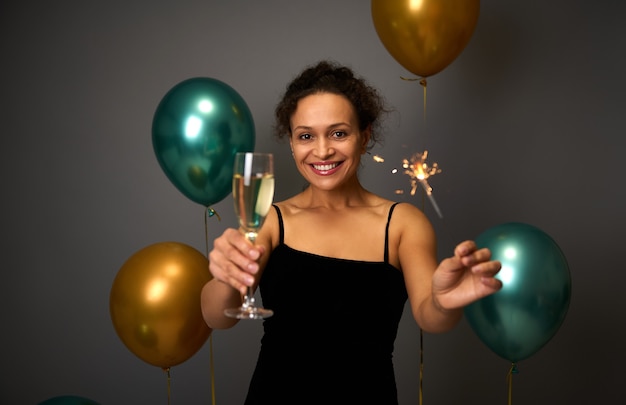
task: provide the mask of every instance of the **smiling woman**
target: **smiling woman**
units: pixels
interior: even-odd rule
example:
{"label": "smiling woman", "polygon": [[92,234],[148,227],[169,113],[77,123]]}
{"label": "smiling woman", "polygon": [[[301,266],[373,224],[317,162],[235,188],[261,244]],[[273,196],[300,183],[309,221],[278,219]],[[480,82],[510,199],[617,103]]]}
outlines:
{"label": "smiling woman", "polygon": [[[336,403],[380,403],[392,405],[398,402],[392,355],[399,323],[407,299],[416,322],[426,331],[443,332],[452,329],[461,318],[463,306],[498,290],[502,284],[495,277],[501,263],[490,260],[489,249],[477,249],[472,240],[459,243],[452,256],[437,265],[434,231],[426,216],[413,205],[388,200],[365,189],[358,178],[361,158],[371,146],[380,140],[380,120],[386,108],[378,92],[349,68],[329,61],[323,61],[307,68],[290,83],[275,111],[277,136],[288,138],[296,168],[308,183],[308,187],[291,198],[275,203],[252,246],[240,230],[228,229],[215,240],[210,256],[210,269],[214,277],[202,290],[202,308],[205,320],[212,329],[230,328],[238,321],[224,316],[224,309],[237,305],[247,288],[259,288],[264,305],[274,311],[274,315],[264,320],[264,334],[258,359],[247,394],[246,405],[274,403],[303,403],[291,393],[307,392],[307,403],[324,403],[330,391]],[[362,295],[366,292],[377,298],[371,305],[362,304]]]}
{"label": "smiling woman", "polygon": [[[298,108],[291,118],[292,128],[292,135],[289,139],[294,159],[302,176],[311,184],[323,185],[319,182],[327,182],[323,187],[336,188],[335,181],[355,180],[360,163],[361,154],[366,151],[366,146],[369,140],[369,128],[360,131],[350,103],[344,96],[328,93],[312,94],[300,100]],[[341,175],[335,175],[341,170]]]}

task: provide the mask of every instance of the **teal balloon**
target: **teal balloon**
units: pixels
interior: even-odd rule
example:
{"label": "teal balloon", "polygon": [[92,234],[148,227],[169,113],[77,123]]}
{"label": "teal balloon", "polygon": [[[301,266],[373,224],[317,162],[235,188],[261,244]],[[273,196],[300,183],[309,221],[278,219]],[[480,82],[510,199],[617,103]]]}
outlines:
{"label": "teal balloon", "polygon": [[85,398],[77,396],[67,395],[62,396],[58,396],[50,398],[44,401],[39,403],[39,405],[99,405],[98,403],[92,400]]}
{"label": "teal balloon", "polygon": [[473,331],[483,343],[499,356],[512,362],[517,362],[533,355],[540,349],[554,336],[564,320],[568,311],[571,295],[571,279],[567,260],[556,242],[545,232],[531,225],[513,222],[499,225],[486,230],[475,239],[477,246],[491,249],[492,258],[501,262],[502,266],[496,277],[502,281],[503,286],[501,290],[465,307],[464,314]]}
{"label": "teal balloon", "polygon": [[255,142],[255,129],[252,114],[244,99],[228,84],[214,78],[198,77],[182,81],[167,92],[159,104],[154,114],[152,126],[152,137],[153,149],[160,166],[170,181],[181,193],[191,200],[207,207],[224,199],[232,191],[232,181],[234,157],[237,152],[253,151]]}

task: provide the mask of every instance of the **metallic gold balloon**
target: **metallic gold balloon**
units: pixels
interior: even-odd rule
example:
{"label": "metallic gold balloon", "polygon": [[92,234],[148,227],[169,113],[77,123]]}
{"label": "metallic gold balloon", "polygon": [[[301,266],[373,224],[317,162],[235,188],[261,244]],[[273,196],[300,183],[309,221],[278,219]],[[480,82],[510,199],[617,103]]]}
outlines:
{"label": "metallic gold balloon", "polygon": [[110,314],[117,334],[130,351],[145,362],[166,369],[186,361],[200,349],[212,331],[203,320],[200,304],[200,295],[203,285],[212,278],[208,268],[208,259],[194,248],[177,242],[162,242],[145,247],[134,254],[123,264],[115,278],[110,292]]}
{"label": "metallic gold balloon", "polygon": [[385,47],[394,59],[410,72],[424,78],[438,73],[455,60],[468,43],[473,33],[479,14],[479,0],[371,0],[371,11],[376,32]]}

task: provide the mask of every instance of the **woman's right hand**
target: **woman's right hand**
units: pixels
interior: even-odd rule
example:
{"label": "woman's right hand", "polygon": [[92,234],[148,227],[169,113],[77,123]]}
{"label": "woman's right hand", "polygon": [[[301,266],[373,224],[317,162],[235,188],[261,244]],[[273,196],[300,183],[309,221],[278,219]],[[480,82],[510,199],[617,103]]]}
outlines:
{"label": "woman's right hand", "polygon": [[238,290],[241,294],[245,294],[248,286],[253,286],[255,282],[255,276],[259,270],[258,259],[264,254],[264,247],[259,245],[255,246],[246,239],[242,232],[233,228],[229,228],[224,231],[222,235],[215,239],[213,243],[213,248],[209,254],[209,269],[214,278]]}

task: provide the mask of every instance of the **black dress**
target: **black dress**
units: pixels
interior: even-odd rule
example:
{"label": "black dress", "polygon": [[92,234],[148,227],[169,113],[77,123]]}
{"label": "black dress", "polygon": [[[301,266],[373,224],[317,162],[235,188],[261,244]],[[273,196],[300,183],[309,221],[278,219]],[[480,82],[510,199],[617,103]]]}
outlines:
{"label": "black dress", "polygon": [[280,243],[272,252],[260,281],[260,292],[264,307],[273,309],[275,315],[263,321],[264,332],[259,355],[246,400],[245,405],[318,404],[368,404],[397,405],[397,392],[392,358],[398,326],[407,298],[402,272],[388,263],[388,227],[396,202],[389,211],[385,235],[384,262],[369,262],[330,258],[295,250],[284,244],[284,227],[281,212],[276,205],[280,229]]}

